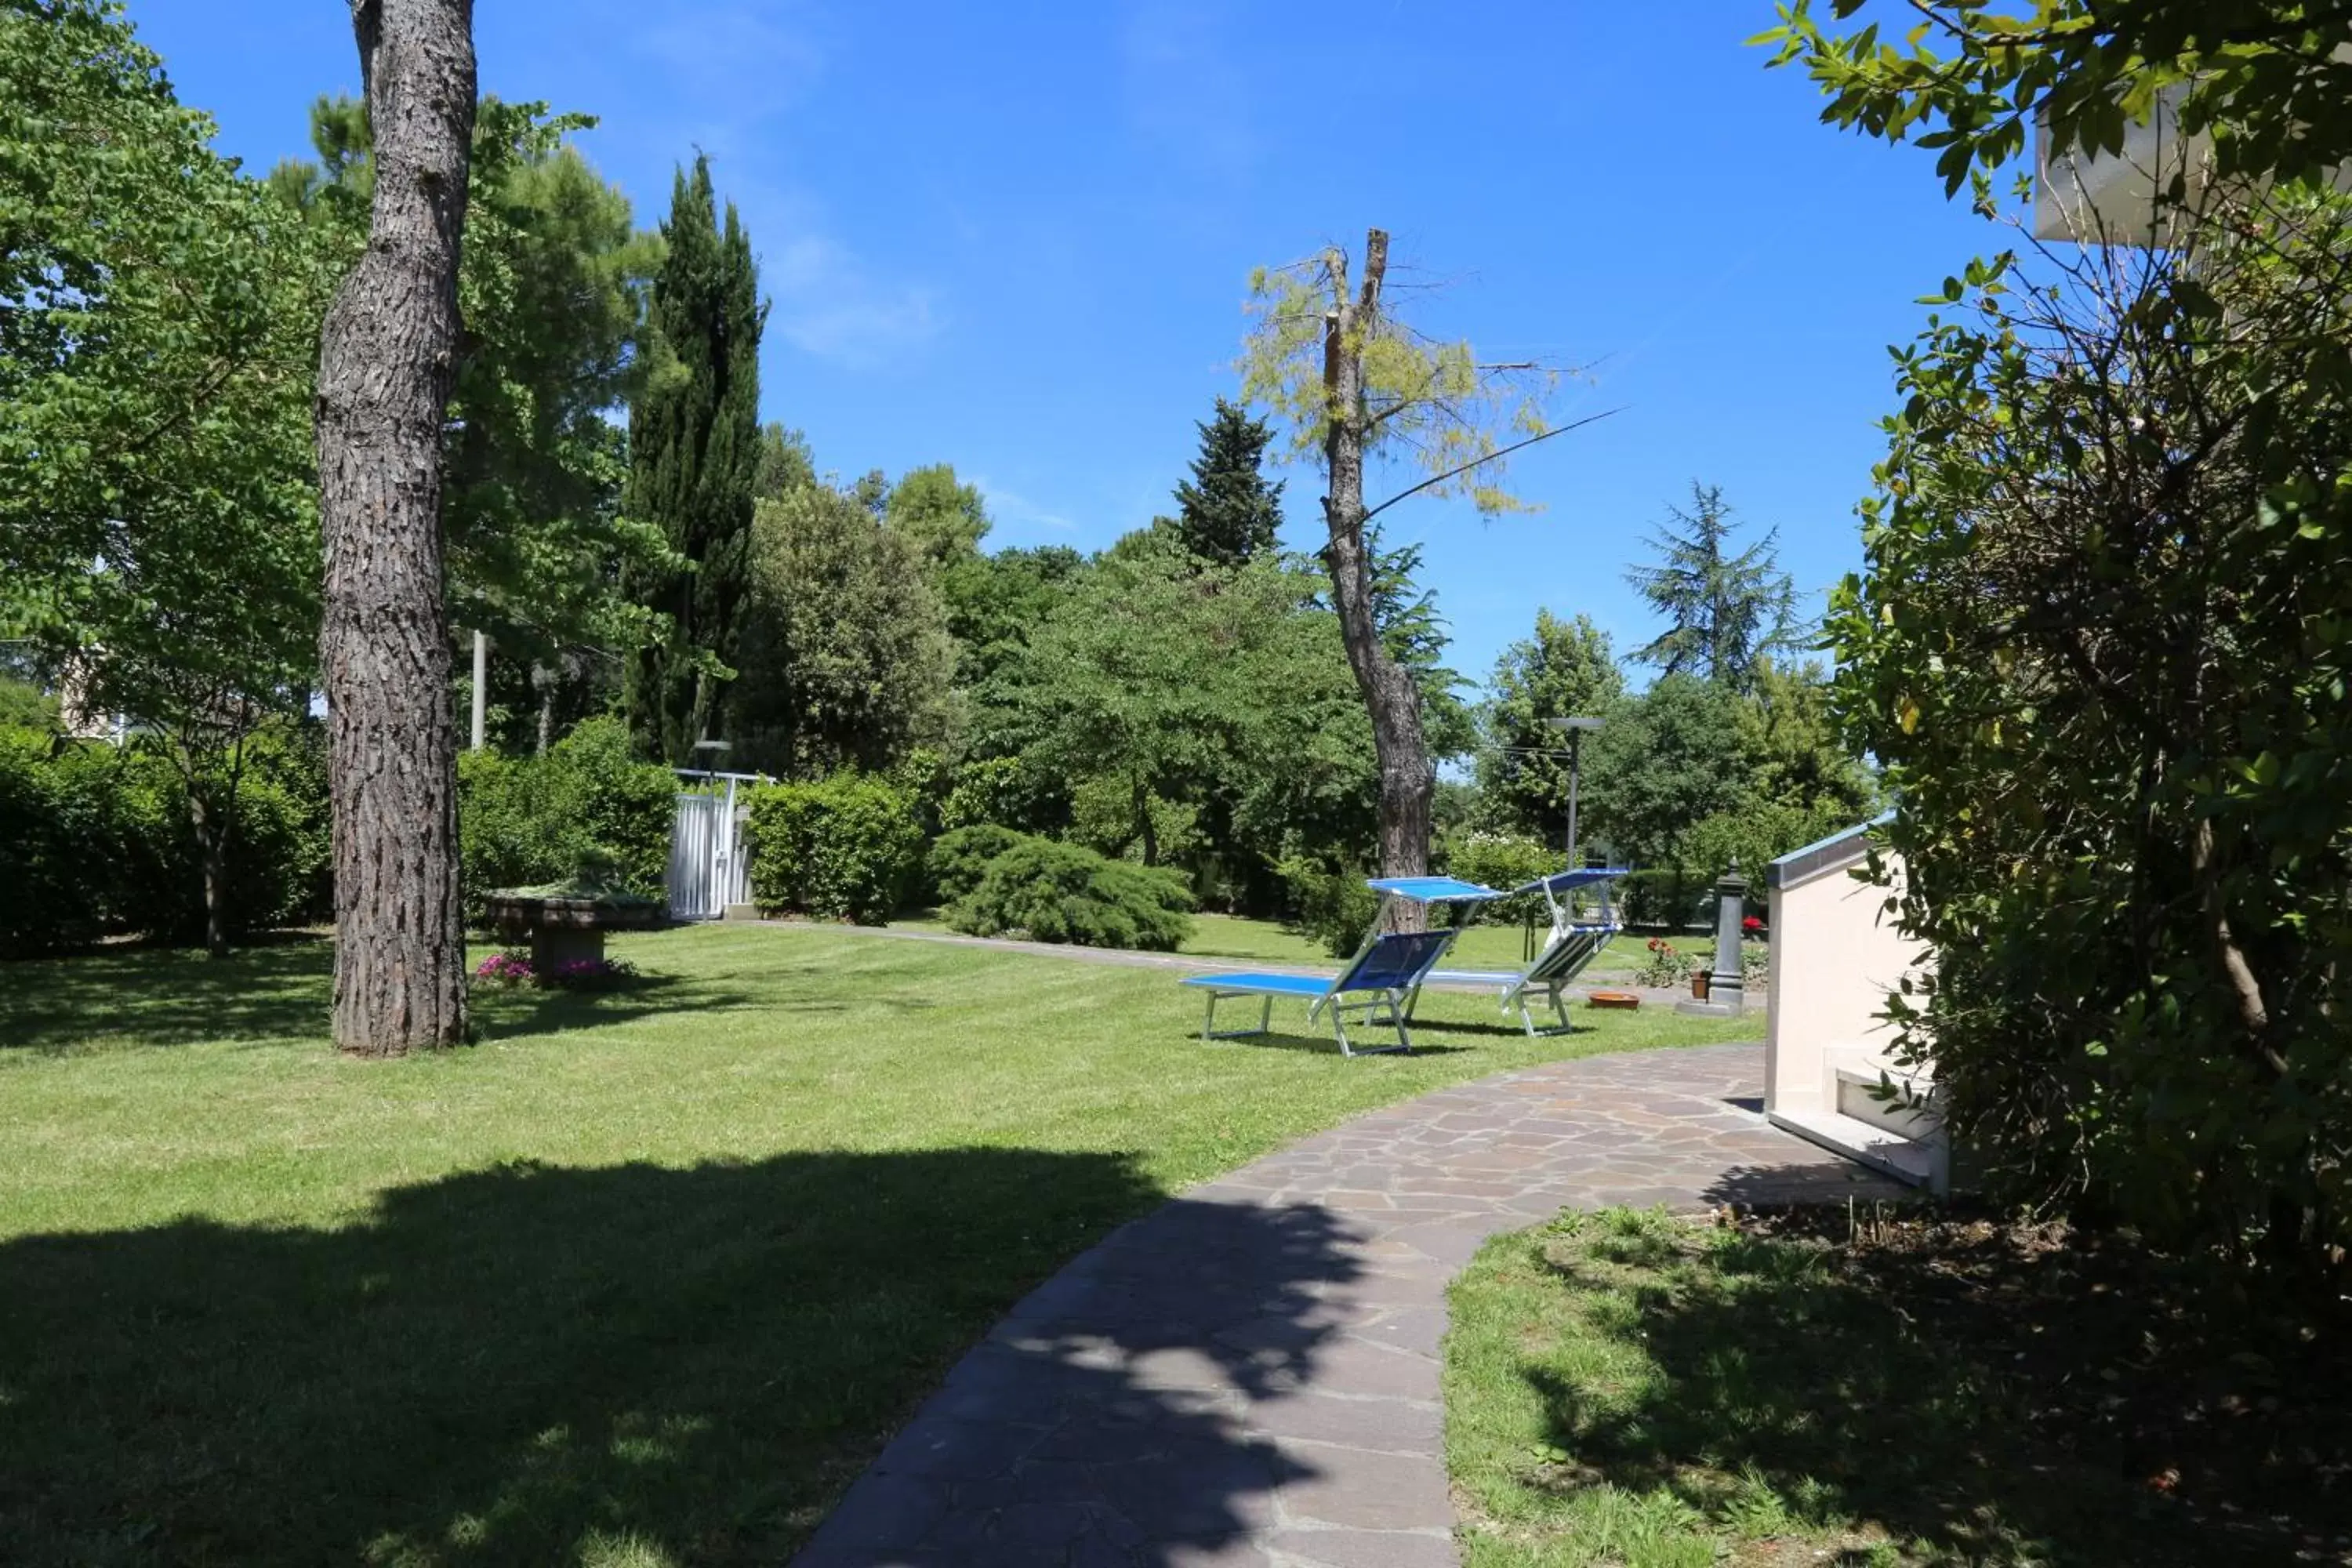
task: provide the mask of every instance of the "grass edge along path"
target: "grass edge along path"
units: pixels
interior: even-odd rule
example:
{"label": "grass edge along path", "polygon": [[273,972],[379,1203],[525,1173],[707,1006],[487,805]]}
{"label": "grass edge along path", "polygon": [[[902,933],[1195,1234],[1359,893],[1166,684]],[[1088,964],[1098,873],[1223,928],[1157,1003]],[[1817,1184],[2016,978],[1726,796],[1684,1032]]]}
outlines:
{"label": "grass edge along path", "polygon": [[1873,1264],[1913,1269],[1910,1300],[1893,1300],[1861,1272],[1839,1268],[1828,1215],[1793,1237],[1621,1208],[1562,1215],[1549,1225],[1494,1238],[1452,1284],[1444,1373],[1448,1467],[1456,1497],[1465,1568],[1759,1568],[1822,1563],[1847,1568],[2058,1568],[2058,1564],[2209,1564],[2345,1560],[2340,1554],[2299,1555],[2279,1534],[2196,1514],[2129,1473],[2122,1449],[2086,1420],[2069,1443],[2035,1426],[2064,1369],[2018,1366],[2048,1323],[2005,1313],[1997,1330],[2016,1342],[1972,1343],[1938,1331],[1934,1299],[1953,1282],[1933,1249]]}
{"label": "grass edge along path", "polygon": [[769,925],[719,925],[616,939],[644,982],[611,995],[483,991],[481,1046],[383,1065],[340,1059],[322,1038],[329,952],[321,942],[257,948],[226,962],[144,951],[0,966],[0,1562],[96,1563],[571,1562],[595,1568],[780,1561],[961,1353],[1024,1293],[1112,1228],[1192,1184],[1357,1113],[1468,1079],[1572,1055],[1738,1038],[1743,1026],[1644,1009],[1566,1040],[1528,1041],[1476,997],[1427,1001],[1419,1056],[1342,1060],[1287,1007],[1269,1044],[1198,1042],[1198,999],[1163,973]]}

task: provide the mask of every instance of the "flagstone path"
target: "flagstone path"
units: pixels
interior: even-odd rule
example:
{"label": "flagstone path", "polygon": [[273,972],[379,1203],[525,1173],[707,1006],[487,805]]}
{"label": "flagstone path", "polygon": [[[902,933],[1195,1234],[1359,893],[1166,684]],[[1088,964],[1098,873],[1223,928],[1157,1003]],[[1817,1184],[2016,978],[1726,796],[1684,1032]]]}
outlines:
{"label": "flagstone path", "polygon": [[1762,1047],[1736,1045],[1597,1056],[1502,1074],[1369,1114],[1196,1188],[1112,1235],[1015,1307],[877,1459],[796,1560],[797,1568],[1452,1568],[1458,1563],[1443,1451],[1439,1379],[1446,1283],[1490,1235],[1543,1221],[1561,1208],[1892,1197],[1906,1190],[1768,1126],[1757,1110]]}

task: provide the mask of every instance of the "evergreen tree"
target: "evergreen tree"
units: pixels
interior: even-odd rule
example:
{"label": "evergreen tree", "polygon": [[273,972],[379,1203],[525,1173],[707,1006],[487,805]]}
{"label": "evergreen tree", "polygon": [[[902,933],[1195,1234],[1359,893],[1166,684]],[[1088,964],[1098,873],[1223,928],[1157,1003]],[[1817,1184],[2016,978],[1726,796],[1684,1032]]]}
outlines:
{"label": "evergreen tree", "polygon": [[1186,548],[1195,556],[1224,565],[1235,565],[1275,550],[1281,516],[1281,482],[1267,483],[1260,466],[1272,434],[1269,425],[1220,396],[1211,421],[1196,424],[1201,438],[1201,452],[1191,464],[1192,478],[1177,486],[1178,526]]}
{"label": "evergreen tree", "polygon": [[670,219],[662,226],[667,252],[655,281],[650,316],[651,367],[630,414],[630,473],[625,508],[630,517],[658,526],[683,565],[633,573],[637,599],[672,623],[667,641],[640,649],[625,675],[625,707],[635,742],[646,752],[681,766],[691,759],[693,743],[724,730],[723,694],[748,602],[754,493],[765,448],[758,419],[758,349],[765,315],[749,239],[730,202],[719,226],[707,157],[698,157],[692,172],[677,175]]}
{"label": "evergreen tree", "polygon": [[1451,637],[1448,624],[1437,609],[1435,591],[1421,587],[1418,580],[1423,559],[1423,546],[1415,542],[1387,549],[1377,523],[1364,530],[1373,621],[1389,658],[1408,673],[1421,693],[1423,727],[1431,756],[1448,759],[1469,752],[1475,744],[1475,717],[1458,691],[1466,683],[1458,672],[1443,662]]}
{"label": "evergreen tree", "polygon": [[1753,689],[1759,666],[1774,651],[1792,645],[1793,591],[1789,577],[1776,567],[1776,531],[1737,554],[1727,553],[1734,529],[1718,487],[1692,482],[1693,511],[1669,506],[1670,524],[1653,538],[1661,563],[1630,569],[1626,578],[1670,624],[1666,632],[1632,655],[1636,659],[1658,665],[1665,675],[1688,673],[1745,692]]}

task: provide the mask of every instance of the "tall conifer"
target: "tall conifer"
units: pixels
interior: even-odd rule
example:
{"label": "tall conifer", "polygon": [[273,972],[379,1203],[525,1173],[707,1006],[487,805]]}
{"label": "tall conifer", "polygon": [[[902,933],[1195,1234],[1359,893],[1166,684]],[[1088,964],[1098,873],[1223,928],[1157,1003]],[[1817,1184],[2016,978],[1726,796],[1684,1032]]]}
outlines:
{"label": "tall conifer", "polygon": [[1179,505],[1178,525],[1187,548],[1197,557],[1231,565],[1273,551],[1282,516],[1279,500],[1283,484],[1265,480],[1260,464],[1272,434],[1267,425],[1221,397],[1211,420],[1198,424],[1202,449],[1191,466],[1192,479],[1180,483],[1174,494]]}
{"label": "tall conifer", "polygon": [[630,413],[631,467],[625,504],[632,518],[658,525],[685,566],[634,574],[636,598],[671,620],[667,641],[639,650],[625,674],[625,708],[642,751],[677,766],[691,763],[695,742],[724,733],[724,697],[747,605],[753,501],[761,457],[757,355],[765,316],[749,239],[730,202],[719,225],[707,157],[698,157],[691,173],[677,173],[670,217],[662,226],[667,253],[655,282],[648,336],[652,366]]}

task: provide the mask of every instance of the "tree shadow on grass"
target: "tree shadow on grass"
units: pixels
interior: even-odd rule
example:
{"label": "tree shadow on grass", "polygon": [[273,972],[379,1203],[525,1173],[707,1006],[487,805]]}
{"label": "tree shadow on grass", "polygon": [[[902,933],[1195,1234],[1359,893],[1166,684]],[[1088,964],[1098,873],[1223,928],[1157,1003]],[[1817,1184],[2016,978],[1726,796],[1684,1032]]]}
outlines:
{"label": "tree shadow on grass", "polygon": [[108,1043],[173,1046],[226,1039],[253,1041],[321,1037],[326,1033],[333,946],[324,937],[297,937],[239,950],[228,960],[210,960],[200,951],[119,946],[72,957],[26,960],[0,964],[0,1047],[52,1051]]}
{"label": "tree shadow on grass", "polygon": [[[125,947],[70,957],[0,963],[0,1052],[167,1047],[216,1042],[325,1041],[329,1029],[333,957],[332,942],[324,936],[290,936],[212,961],[199,951]],[[640,975],[616,990],[598,993],[477,986],[472,1007],[481,1038],[493,1038],[606,1026],[686,1007],[710,1014],[744,1008],[798,1013],[844,1011],[846,1005],[790,990],[793,969],[821,983],[822,971],[803,966],[771,966],[762,978],[787,983],[773,995],[759,996],[704,981],[660,973]]]}
{"label": "tree shadow on grass", "polygon": [[[1320,1035],[1289,1032],[1277,1026],[1267,1033],[1217,1040],[1209,1043],[1246,1048],[1290,1051],[1339,1058],[1342,1054],[1337,1041],[1328,1032]],[[1461,1054],[1469,1047],[1445,1044],[1429,1037],[1430,1034],[1464,1032],[1451,1026],[1416,1026],[1412,1056],[1438,1057]],[[1366,1034],[1351,1029],[1350,1036],[1358,1056],[1370,1058],[1402,1055],[1393,1050],[1394,1036]]]}
{"label": "tree shadow on grass", "polygon": [[[2009,1367],[1962,1352],[1927,1322],[1827,1265],[1822,1249],[1740,1235],[1707,1251],[1663,1225],[1601,1225],[1601,1234],[1546,1247],[1545,1264],[1563,1284],[1585,1296],[1588,1329],[1641,1352],[1656,1373],[1630,1402],[1545,1365],[1528,1365],[1527,1378],[1549,1408],[1549,1440],[1572,1458],[1577,1475],[1637,1492],[1664,1487],[1722,1518],[1761,1506],[1805,1529],[1885,1533],[1902,1545],[1906,1564],[2210,1564],[2277,1561],[2278,1547],[2203,1529],[2103,1454],[2068,1452],[2033,1435],[2029,1415],[2035,1392]],[[1879,1561],[1857,1547],[1834,1562]]]}
{"label": "tree shadow on grass", "polygon": [[[364,1219],[333,1230],[242,1227],[193,1219],[134,1231],[32,1237],[0,1244],[0,1560],[14,1564],[404,1563],[780,1563],[971,1340],[1066,1258],[1161,1197],[1125,1155],[969,1149],[896,1154],[814,1153],[681,1169],[506,1166],[391,1190]],[[1282,1468],[1235,1435],[1226,1415],[1103,1346],[1188,1352],[1248,1375],[1293,1373],[1315,1348],[1311,1282],[1344,1276],[1328,1215],[1176,1204],[1154,1216],[1163,1237],[1196,1230],[1196,1257],[1149,1256],[1187,1306],[1112,1320],[1102,1340],[986,1346],[942,1396],[972,1428],[1024,1434],[1028,1471],[1006,1475],[1002,1442],[962,1484],[996,1484],[1006,1509],[917,1521],[942,1532],[937,1562],[1024,1562],[1038,1531],[1146,1532],[1129,1560],[1150,1564],[1234,1539],[1262,1513]],[[1173,1487],[1145,1464],[1094,1468],[1076,1495],[1055,1458],[1096,1458],[1122,1434],[1184,1456]],[[1275,1356],[1213,1340],[1226,1321],[1293,1304],[1297,1331]],[[1027,1310],[1032,1329],[1055,1322],[1058,1282]],[[1051,1425],[1055,1410],[1118,1428]]]}

